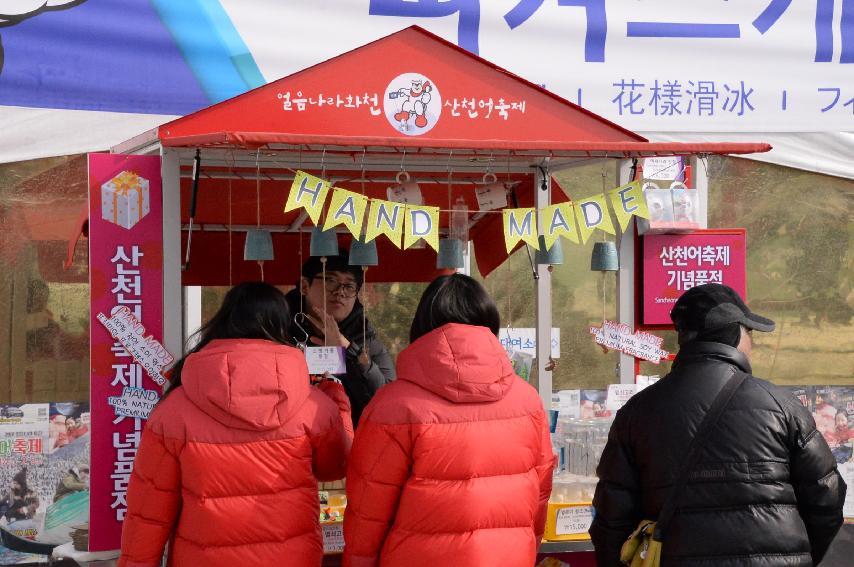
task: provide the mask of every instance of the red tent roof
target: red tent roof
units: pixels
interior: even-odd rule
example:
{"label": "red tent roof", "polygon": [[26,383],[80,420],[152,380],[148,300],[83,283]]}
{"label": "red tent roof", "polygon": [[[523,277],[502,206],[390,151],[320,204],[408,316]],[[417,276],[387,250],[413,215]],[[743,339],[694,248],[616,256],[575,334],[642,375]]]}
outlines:
{"label": "red tent roof", "polygon": [[[184,284],[225,284],[259,276],[257,265],[241,260],[245,229],[256,225],[256,178],[261,188],[261,224],[273,229],[276,260],[264,266],[268,282],[295,283],[299,264],[300,238],[304,217],[281,212],[294,171],[298,168],[333,180],[337,186],[359,191],[362,168],[368,180],[366,195],[383,198],[397,171],[405,169],[421,184],[425,203],[449,209],[447,186],[442,182],[452,171],[455,182],[452,198],[462,194],[472,211],[478,211],[472,189],[490,166],[515,183],[519,206],[534,206],[534,168],[555,169],[593,158],[628,158],[660,155],[737,154],[769,151],[769,144],[733,143],[654,143],[511,73],[419,27],[413,26],[251,91],[166,124],[113,148],[118,153],[155,150],[157,144],[177,149],[181,163],[183,216],[186,232],[192,157],[197,147],[202,149],[202,174],[196,223],[203,231],[194,234],[190,268],[183,273]],[[430,249],[398,251],[381,237],[379,267],[371,269],[372,281],[426,281],[435,276],[435,253]],[[486,213],[470,229],[479,268],[485,276],[506,259],[500,215]],[[568,198],[554,183],[552,203]],[[233,233],[224,232],[230,208]],[[442,226],[447,226],[447,213],[442,213]],[[303,236],[304,253],[308,237]]]}

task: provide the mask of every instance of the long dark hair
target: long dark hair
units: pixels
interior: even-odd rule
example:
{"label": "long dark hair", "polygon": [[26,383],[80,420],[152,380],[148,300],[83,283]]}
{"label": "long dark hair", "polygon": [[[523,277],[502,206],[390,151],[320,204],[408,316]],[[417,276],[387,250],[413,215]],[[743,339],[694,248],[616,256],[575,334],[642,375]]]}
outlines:
{"label": "long dark hair", "polygon": [[435,329],[449,323],[456,323],[487,327],[497,336],[500,328],[500,317],[497,307],[482,285],[472,278],[461,274],[453,274],[435,279],[426,289],[418,305],[410,330],[410,343]]}
{"label": "long dark hair", "polygon": [[201,350],[212,341],[218,339],[264,339],[283,344],[290,344],[288,329],[290,317],[288,306],[283,293],[272,285],[261,282],[244,282],[234,287],[227,293],[219,310],[193,337],[198,337],[198,342],[185,356],[174,365],[170,378],[170,392],[181,385],[181,373],[185,362],[189,356]]}

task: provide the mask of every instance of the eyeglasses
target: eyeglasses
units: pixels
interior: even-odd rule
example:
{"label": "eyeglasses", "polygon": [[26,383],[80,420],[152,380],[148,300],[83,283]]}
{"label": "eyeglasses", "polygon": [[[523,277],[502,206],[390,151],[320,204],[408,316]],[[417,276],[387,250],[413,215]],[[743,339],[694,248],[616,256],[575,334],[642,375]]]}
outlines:
{"label": "eyeglasses", "polygon": [[346,298],[352,298],[356,296],[358,291],[358,286],[352,282],[342,282],[332,278],[326,278],[324,281],[325,290],[330,294],[339,293]]}

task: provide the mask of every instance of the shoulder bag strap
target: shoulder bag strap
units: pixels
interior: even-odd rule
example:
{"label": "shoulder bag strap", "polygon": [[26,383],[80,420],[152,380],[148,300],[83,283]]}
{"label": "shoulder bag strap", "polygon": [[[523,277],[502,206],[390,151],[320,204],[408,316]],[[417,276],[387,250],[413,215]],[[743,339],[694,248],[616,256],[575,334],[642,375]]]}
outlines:
{"label": "shoulder bag strap", "polygon": [[703,446],[712,430],[723,413],[734,395],[748,376],[745,372],[736,371],[716,397],[700,424],[696,433],[689,446],[684,464],[668,498],[666,499],[656,524],[654,539],[662,542],[664,536],[683,493],[689,473],[695,466],[699,460]]}

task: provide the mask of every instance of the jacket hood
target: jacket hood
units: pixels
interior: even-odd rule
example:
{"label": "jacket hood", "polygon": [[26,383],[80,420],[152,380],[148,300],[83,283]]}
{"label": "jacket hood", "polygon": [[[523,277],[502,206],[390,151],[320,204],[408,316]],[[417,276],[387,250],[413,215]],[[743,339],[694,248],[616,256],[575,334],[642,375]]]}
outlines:
{"label": "jacket hood", "polygon": [[488,328],[451,323],[436,329],[418,339],[399,354],[397,365],[398,379],[411,382],[447,400],[458,403],[487,402],[496,401],[504,397],[516,377],[507,355],[497,338]]}
{"label": "jacket hood", "polygon": [[278,428],[289,420],[310,394],[310,386],[306,362],[301,352],[295,348],[260,339],[225,339],[215,340],[198,352],[190,355],[185,362],[181,375],[184,392],[191,402],[214,419],[229,427],[246,430],[269,430]]}

